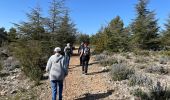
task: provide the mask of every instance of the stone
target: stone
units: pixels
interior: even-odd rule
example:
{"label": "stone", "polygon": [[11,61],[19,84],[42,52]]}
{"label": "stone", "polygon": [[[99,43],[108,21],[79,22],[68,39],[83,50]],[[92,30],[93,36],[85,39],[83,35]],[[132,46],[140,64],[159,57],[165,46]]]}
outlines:
{"label": "stone", "polygon": [[17,90],[13,90],[9,93],[12,94],[16,94],[17,92]]}
{"label": "stone", "polygon": [[4,90],[0,92],[0,94],[1,96],[5,96],[7,93],[8,92]]}

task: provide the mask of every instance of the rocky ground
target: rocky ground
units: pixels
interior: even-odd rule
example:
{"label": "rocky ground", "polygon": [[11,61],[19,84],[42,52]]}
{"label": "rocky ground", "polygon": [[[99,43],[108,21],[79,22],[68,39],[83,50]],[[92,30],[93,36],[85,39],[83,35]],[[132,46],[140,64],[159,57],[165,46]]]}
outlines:
{"label": "rocky ground", "polygon": [[[15,100],[15,98],[12,98],[17,94],[22,93],[26,91],[30,90],[33,85],[33,81],[32,83],[29,79],[27,79],[23,73],[22,73],[20,64],[19,62],[15,57],[11,56],[10,51],[9,53],[8,48],[0,48],[0,66],[1,64],[0,73],[0,100],[5,100],[5,99],[9,100],[13,100],[13,99]],[[27,95],[25,98],[29,98]]]}
{"label": "rocky ground", "polygon": [[[96,56],[92,56],[90,60],[88,75],[83,75],[81,71],[81,66],[79,66],[79,56],[77,55],[72,56],[69,68],[69,73],[64,82],[64,86],[63,97],[64,100],[141,100],[133,96],[132,93],[135,89],[141,88],[143,90],[147,90],[148,88],[147,86],[138,84],[134,82],[137,85],[129,86],[130,79],[119,81],[112,81],[110,73],[111,66],[103,67],[99,61],[96,61]],[[23,75],[19,66],[18,61],[14,58],[1,51],[1,55],[5,56],[1,60],[4,67],[0,72],[0,100],[51,100],[51,92],[50,83],[48,79],[42,80],[40,85],[34,86],[32,82]],[[127,53],[125,54],[115,54],[109,55],[110,58],[114,58],[110,61],[113,62],[113,59],[126,64],[135,70],[135,75],[136,81],[145,82],[146,84],[150,78],[153,82],[155,85],[158,80],[165,86],[169,87],[170,77],[169,79],[170,68],[169,63],[170,65],[170,60],[169,58],[151,54],[152,55],[136,55],[132,53]],[[76,54],[76,50],[73,52]],[[45,73],[44,76],[48,76]],[[106,59],[101,59],[104,60]]]}

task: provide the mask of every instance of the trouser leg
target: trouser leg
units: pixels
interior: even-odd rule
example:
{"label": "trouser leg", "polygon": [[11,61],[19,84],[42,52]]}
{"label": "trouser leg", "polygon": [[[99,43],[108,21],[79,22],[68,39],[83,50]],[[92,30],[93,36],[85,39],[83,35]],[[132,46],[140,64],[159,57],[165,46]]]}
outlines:
{"label": "trouser leg", "polygon": [[82,65],[82,55],[80,58],[80,65]]}
{"label": "trouser leg", "polygon": [[87,57],[85,63],[85,73],[87,74],[88,69],[89,57]]}
{"label": "trouser leg", "polygon": [[54,80],[52,80],[51,83],[52,95],[52,100],[56,100],[57,90],[57,82]]}
{"label": "trouser leg", "polygon": [[85,69],[85,57],[82,57],[82,73],[84,73]]}
{"label": "trouser leg", "polygon": [[59,91],[59,100],[62,100],[62,96],[63,88],[63,81],[58,81]]}

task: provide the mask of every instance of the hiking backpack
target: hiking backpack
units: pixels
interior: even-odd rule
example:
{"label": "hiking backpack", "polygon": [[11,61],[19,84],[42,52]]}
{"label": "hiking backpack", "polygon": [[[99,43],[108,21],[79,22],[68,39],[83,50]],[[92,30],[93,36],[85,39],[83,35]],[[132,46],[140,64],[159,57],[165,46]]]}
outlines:
{"label": "hiking backpack", "polygon": [[90,48],[88,47],[84,47],[83,50],[83,55],[86,56],[90,56]]}

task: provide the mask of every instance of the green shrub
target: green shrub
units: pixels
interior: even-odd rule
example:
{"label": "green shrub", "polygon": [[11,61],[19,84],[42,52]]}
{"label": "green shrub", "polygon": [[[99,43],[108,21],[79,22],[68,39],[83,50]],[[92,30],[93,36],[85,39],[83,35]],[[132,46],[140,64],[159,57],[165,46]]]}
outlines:
{"label": "green shrub", "polygon": [[15,44],[14,45],[14,55],[18,58],[21,63],[22,67],[22,71],[24,72],[27,77],[28,75],[28,77],[36,82],[36,84],[39,83],[40,80],[42,75],[42,71],[41,67],[44,67],[42,66],[43,60],[42,62],[43,54],[41,44],[39,41],[32,40],[30,41],[20,41]]}
{"label": "green shrub", "polygon": [[139,88],[137,89],[136,89],[132,91],[131,90],[131,94],[135,96],[141,98],[138,100],[149,100],[148,94],[142,91],[143,90]]}
{"label": "green shrub", "polygon": [[166,56],[170,57],[170,51],[161,51],[160,54]]}
{"label": "green shrub", "polygon": [[136,55],[143,56],[150,56],[150,52],[147,50],[143,50],[137,49],[133,51]]}
{"label": "green shrub", "polygon": [[0,72],[3,68],[1,62],[0,63]]}
{"label": "green shrub", "polygon": [[162,85],[162,87],[160,82],[159,82],[157,82],[156,86],[154,86],[150,88],[148,93],[143,91],[141,90],[143,89],[136,89],[130,93],[133,94],[133,95],[138,97],[142,100],[169,100],[170,98],[170,89],[167,89],[167,86]]}
{"label": "green shrub", "polygon": [[117,81],[118,79],[118,81],[128,79],[133,73],[134,75],[134,70],[130,69],[129,69],[127,65],[123,63],[119,63],[117,64],[113,64],[111,70],[111,76],[113,80]]}
{"label": "green shrub", "polygon": [[135,73],[135,74],[132,75],[129,80],[129,85],[133,86],[136,85],[140,85],[145,86],[143,85],[148,86],[152,85],[153,82],[151,78],[147,77],[146,75],[140,74]]}
{"label": "green shrub", "polygon": [[162,86],[160,82],[157,82],[156,86],[153,86],[150,90],[149,94],[151,99],[154,100],[169,100],[170,98],[170,90],[166,88],[168,87],[164,85],[163,84]]}

